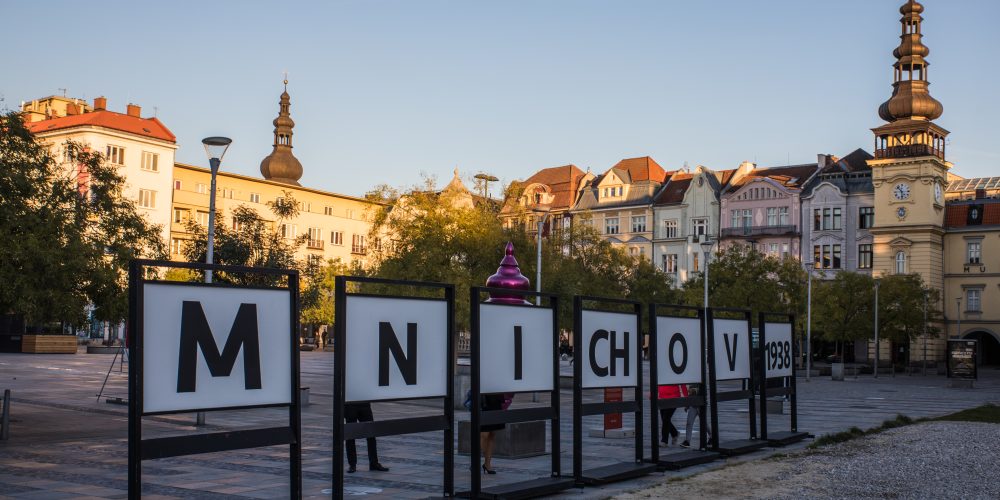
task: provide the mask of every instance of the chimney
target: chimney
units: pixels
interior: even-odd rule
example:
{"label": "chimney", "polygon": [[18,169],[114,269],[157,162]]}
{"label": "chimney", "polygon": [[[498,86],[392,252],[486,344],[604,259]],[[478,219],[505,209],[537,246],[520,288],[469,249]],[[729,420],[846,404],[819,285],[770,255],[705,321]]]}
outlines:
{"label": "chimney", "polygon": [[78,107],[77,104],[73,103],[67,103],[66,110],[66,115],[69,116],[81,114]]}
{"label": "chimney", "polygon": [[975,191],[975,197],[977,200],[986,198],[986,189],[981,188],[977,188]]}
{"label": "chimney", "polygon": [[140,117],[141,107],[137,105],[129,103],[127,106],[127,115],[135,117]]}
{"label": "chimney", "polygon": [[94,100],[94,106],[95,111],[98,110],[107,110],[107,98],[103,97],[96,97]]}

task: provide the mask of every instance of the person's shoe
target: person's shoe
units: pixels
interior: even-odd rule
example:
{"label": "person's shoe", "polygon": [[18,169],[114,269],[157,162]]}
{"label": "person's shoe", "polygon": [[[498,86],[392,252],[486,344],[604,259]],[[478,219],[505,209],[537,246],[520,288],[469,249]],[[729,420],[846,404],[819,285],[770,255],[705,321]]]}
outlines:
{"label": "person's shoe", "polygon": [[492,469],[488,469],[484,463],[482,466],[482,467],[484,474],[488,474],[492,475],[496,474],[496,470]]}
{"label": "person's shoe", "polygon": [[374,471],[385,472],[389,471],[389,468],[386,467],[379,463],[375,463],[370,465],[369,468],[370,471]]}
{"label": "person's shoe", "polygon": [[357,470],[355,465],[349,465],[349,467],[347,471],[349,473],[355,473],[356,471]]}
{"label": "person's shoe", "polygon": [[690,448],[690,444],[689,441],[685,440],[680,445],[681,447],[686,448]]}
{"label": "person's shoe", "polygon": [[660,445],[664,447],[668,447],[669,445],[667,441],[665,440],[661,440],[660,443]]}
{"label": "person's shoe", "polygon": [[678,442],[678,436],[673,436],[671,441],[671,445],[673,446],[677,446]]}

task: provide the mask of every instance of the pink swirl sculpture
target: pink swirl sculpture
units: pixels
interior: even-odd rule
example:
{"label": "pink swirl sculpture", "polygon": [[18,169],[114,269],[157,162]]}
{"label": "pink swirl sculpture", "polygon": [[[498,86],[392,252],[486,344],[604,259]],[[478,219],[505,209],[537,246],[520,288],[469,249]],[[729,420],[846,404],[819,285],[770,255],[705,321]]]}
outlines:
{"label": "pink swirl sculpture", "polygon": [[[496,273],[488,278],[486,282],[487,287],[512,289],[519,290],[531,290],[530,282],[528,278],[521,274],[518,263],[514,255],[514,248],[512,242],[507,242],[505,249],[505,256],[502,260]],[[525,300],[522,296],[492,293],[486,302],[491,303],[511,304],[520,305],[531,305],[531,302]]]}

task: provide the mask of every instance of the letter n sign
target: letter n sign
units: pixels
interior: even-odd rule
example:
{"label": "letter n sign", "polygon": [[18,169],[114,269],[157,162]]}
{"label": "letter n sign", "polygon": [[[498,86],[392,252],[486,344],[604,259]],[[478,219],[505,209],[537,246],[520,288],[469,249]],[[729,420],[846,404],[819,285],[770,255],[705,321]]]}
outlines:
{"label": "letter n sign", "polygon": [[291,298],[289,290],[269,289],[206,287],[180,283],[143,283],[143,414],[291,403],[291,370],[293,353],[291,347]]}
{"label": "letter n sign", "polygon": [[575,347],[575,351],[580,353],[576,361],[582,364],[582,388],[616,387],[633,386],[637,385],[637,374],[641,369],[637,354],[639,335],[637,314],[582,310],[581,345]]}
{"label": "letter n sign", "polygon": [[430,299],[348,295],[346,299],[345,377],[348,382],[345,388],[346,402],[442,396],[447,394],[447,356],[448,334],[447,301]]}

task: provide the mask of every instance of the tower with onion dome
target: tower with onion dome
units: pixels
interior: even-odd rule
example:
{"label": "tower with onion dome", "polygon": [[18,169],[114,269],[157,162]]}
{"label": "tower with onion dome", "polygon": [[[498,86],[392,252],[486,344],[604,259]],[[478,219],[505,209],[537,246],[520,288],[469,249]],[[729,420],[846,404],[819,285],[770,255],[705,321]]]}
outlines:
{"label": "tower with onion dome", "polygon": [[277,182],[298,186],[303,170],[300,161],[292,154],[292,139],[294,123],[290,116],[290,97],[287,91],[288,80],[284,80],[285,89],[280,97],[279,114],[273,121],[274,129],[274,140],[272,153],[264,158],[260,165],[260,171],[265,179]]}

